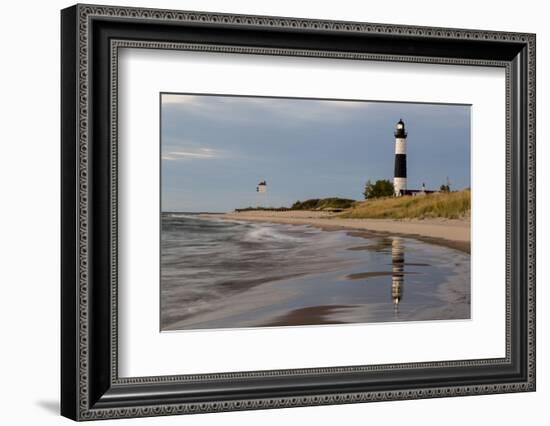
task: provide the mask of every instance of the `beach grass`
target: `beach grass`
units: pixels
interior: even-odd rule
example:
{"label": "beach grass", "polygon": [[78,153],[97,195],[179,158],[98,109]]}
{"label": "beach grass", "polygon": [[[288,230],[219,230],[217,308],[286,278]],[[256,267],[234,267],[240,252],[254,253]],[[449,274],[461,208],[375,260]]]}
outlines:
{"label": "beach grass", "polygon": [[347,218],[412,219],[437,218],[456,219],[469,218],[471,206],[471,195],[470,190],[463,190],[451,192],[442,192],[418,196],[389,197],[357,202],[348,210],[338,215],[338,217]]}
{"label": "beach grass", "polygon": [[342,209],[346,209],[351,207],[355,202],[355,200],[336,197],[328,197],[330,198],[316,199],[309,199],[305,201],[298,201],[293,204],[291,208],[293,210],[319,210]]}

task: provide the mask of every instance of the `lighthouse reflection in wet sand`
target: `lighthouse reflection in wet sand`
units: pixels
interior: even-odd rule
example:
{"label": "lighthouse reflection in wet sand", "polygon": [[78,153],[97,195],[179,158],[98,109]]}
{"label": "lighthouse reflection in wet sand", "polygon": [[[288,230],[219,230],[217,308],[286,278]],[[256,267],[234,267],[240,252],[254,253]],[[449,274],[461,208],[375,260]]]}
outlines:
{"label": "lighthouse reflection in wet sand", "polygon": [[402,240],[399,236],[392,239],[392,246],[391,250],[392,258],[392,279],[391,294],[392,300],[396,309],[403,296],[404,274],[404,265],[405,261],[404,256],[404,249],[402,244]]}

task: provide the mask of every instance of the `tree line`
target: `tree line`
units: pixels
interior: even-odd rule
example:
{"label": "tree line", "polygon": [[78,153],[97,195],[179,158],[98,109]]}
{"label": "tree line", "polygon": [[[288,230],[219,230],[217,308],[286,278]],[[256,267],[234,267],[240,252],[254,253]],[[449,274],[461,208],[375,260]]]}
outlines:
{"label": "tree line", "polygon": [[[386,179],[382,180],[377,180],[373,183],[370,179],[366,182],[365,187],[363,193],[365,199],[373,199],[377,198],[393,196],[394,194],[394,184],[389,180]],[[449,192],[451,191],[449,182],[440,186],[440,192]]]}

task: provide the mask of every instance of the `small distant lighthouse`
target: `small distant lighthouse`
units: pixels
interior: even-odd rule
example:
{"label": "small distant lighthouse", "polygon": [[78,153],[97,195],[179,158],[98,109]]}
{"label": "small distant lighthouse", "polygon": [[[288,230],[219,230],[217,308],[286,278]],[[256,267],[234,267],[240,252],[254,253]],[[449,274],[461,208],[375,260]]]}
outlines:
{"label": "small distant lighthouse", "polygon": [[406,152],[406,140],[407,136],[404,123],[401,118],[396,125],[395,134],[395,154],[394,185],[394,196],[401,196],[403,191],[407,189],[407,175]]}
{"label": "small distant lighthouse", "polygon": [[260,182],[259,182],[256,188],[256,192],[261,193],[265,193],[267,192],[267,188],[266,181],[264,180]]}

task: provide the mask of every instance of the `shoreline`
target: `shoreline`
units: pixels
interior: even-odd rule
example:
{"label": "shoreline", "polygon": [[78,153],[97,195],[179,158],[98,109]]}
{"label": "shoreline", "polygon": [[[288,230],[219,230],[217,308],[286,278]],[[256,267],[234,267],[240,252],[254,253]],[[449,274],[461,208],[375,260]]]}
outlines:
{"label": "shoreline", "polygon": [[251,221],[297,225],[310,225],[327,231],[336,230],[343,230],[348,231],[349,235],[366,238],[390,235],[416,239],[430,244],[439,245],[458,250],[470,254],[470,221],[458,219],[406,219],[402,220],[390,219],[363,219],[341,218],[336,214],[332,213],[315,211],[278,211],[250,210],[252,211],[217,214],[201,214],[201,216],[221,219]]}

